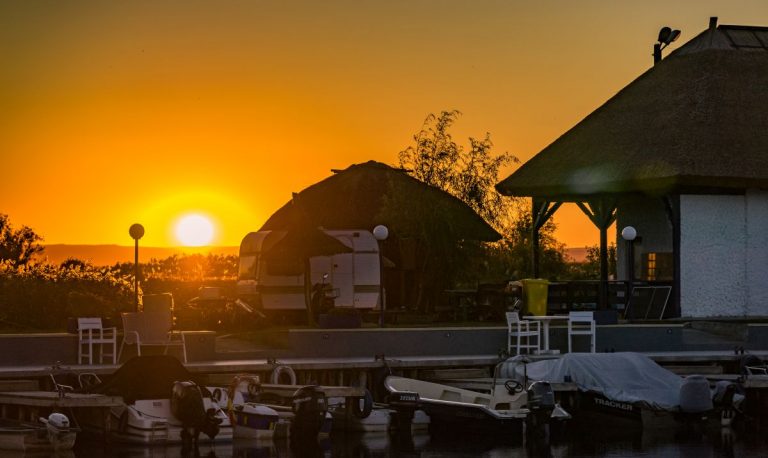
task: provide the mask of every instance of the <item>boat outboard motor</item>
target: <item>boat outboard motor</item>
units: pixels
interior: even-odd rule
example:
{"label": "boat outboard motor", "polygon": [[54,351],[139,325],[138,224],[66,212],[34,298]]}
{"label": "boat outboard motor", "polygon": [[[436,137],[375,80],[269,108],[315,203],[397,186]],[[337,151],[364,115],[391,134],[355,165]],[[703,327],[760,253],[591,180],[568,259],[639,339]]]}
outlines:
{"label": "boat outboard motor", "polygon": [[324,393],[313,386],[306,386],[297,390],[294,394],[291,400],[292,410],[295,416],[291,424],[291,434],[300,437],[313,437],[317,435],[324,423],[327,410],[327,401]]}
{"label": "boat outboard motor", "polygon": [[205,410],[202,393],[199,386],[191,381],[176,381],[173,386],[171,400],[171,408],[172,414],[182,423],[182,442],[184,446],[194,445],[196,448],[198,441],[199,433],[202,432],[212,439],[218,434],[221,419],[216,418],[214,409]]}
{"label": "boat outboard motor", "polygon": [[693,417],[690,419],[700,419],[706,416],[713,408],[713,404],[708,380],[704,376],[698,375],[690,375],[685,378],[682,383],[680,389],[680,411],[686,416]]}
{"label": "boat outboard motor", "polygon": [[418,408],[420,399],[418,392],[404,391],[394,391],[387,398],[388,406],[396,411],[392,417],[393,426],[396,431],[410,433],[415,412]]}
{"label": "boat outboard motor", "polygon": [[542,381],[532,382],[527,391],[528,397],[528,408],[532,411],[547,411],[549,414],[555,407],[554,393],[550,384],[550,383]]}
{"label": "boat outboard motor", "polygon": [[527,406],[530,412],[526,419],[526,433],[528,437],[530,445],[536,450],[545,450],[549,445],[549,423],[552,413],[555,408],[555,404],[554,393],[549,382],[537,381],[531,384],[527,390]]}

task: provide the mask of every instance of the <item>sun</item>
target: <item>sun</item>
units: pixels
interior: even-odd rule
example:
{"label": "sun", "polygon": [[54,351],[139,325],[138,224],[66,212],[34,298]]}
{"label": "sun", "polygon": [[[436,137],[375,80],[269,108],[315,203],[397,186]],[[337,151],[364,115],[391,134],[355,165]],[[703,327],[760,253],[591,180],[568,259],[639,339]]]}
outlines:
{"label": "sun", "polygon": [[175,226],[175,234],[178,241],[185,246],[205,246],[210,244],[214,236],[215,230],[214,226],[211,220],[205,216],[198,214],[190,214],[180,218]]}

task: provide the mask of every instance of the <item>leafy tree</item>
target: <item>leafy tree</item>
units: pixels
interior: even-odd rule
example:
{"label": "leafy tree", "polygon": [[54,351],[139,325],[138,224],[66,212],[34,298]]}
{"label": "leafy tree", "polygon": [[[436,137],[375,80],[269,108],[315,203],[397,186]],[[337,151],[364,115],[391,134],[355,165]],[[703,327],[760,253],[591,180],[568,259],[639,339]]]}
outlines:
{"label": "leafy tree", "polygon": [[[514,278],[531,277],[531,237],[532,219],[529,199],[502,196],[495,190],[500,168],[520,161],[506,152],[498,155],[492,152],[493,144],[488,133],[481,139],[469,137],[469,148],[464,148],[455,142],[449,130],[461,113],[455,110],[428,115],[421,129],[413,138],[414,143],[399,153],[399,166],[421,181],[444,190],[465,202],[505,237],[500,242],[485,244],[463,241],[451,233],[453,221],[449,221],[440,208],[426,205],[411,215],[403,214],[404,205],[398,205],[395,198],[388,206],[398,213],[398,229],[419,239],[419,286],[429,292],[419,295],[419,299],[434,303],[440,291],[455,286],[473,286],[479,282],[501,282]],[[540,232],[542,271],[547,277],[559,277],[567,272],[564,247],[554,239],[555,224],[550,220]],[[412,202],[415,196],[399,196]]]}
{"label": "leafy tree", "polygon": [[[578,280],[593,280],[600,277],[600,250],[598,246],[587,247],[586,260],[581,263],[574,263],[571,268],[572,274],[572,278]],[[608,272],[609,276],[613,275],[615,279],[616,274],[617,258],[616,245],[612,242],[608,247]]]}
{"label": "leafy tree", "polygon": [[428,115],[421,129],[413,138],[415,143],[399,153],[399,165],[408,171],[414,177],[427,184],[443,189],[466,203],[488,222],[498,230],[502,229],[510,205],[515,199],[502,196],[495,189],[500,168],[511,163],[519,163],[518,159],[506,152],[495,156],[491,152],[493,144],[488,133],[481,139],[469,138],[470,149],[465,149],[454,141],[449,130],[461,113],[457,110],[441,112],[440,116]]}
{"label": "leafy tree", "polygon": [[4,214],[0,214],[0,261],[8,261],[13,267],[27,265],[31,260],[34,255],[43,251],[43,247],[38,242],[42,241],[42,237],[37,234],[30,228],[26,226],[16,229],[11,225],[8,215]]}

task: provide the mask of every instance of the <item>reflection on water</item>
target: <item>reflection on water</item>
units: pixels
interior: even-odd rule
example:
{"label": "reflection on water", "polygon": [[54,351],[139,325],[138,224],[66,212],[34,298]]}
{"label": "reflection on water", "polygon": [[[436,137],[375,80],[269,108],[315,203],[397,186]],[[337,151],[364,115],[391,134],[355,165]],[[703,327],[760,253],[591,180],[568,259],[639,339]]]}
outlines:
{"label": "reflection on water", "polygon": [[491,458],[541,456],[562,457],[705,457],[712,456],[741,457],[766,456],[768,441],[762,432],[725,429],[721,431],[656,431],[644,434],[632,433],[605,437],[599,427],[594,430],[555,434],[550,447],[537,449],[508,437],[449,434],[402,436],[392,436],[380,433],[360,435],[334,434],[331,439],[295,441],[256,441],[236,440],[232,443],[216,444],[201,444],[197,453],[185,453],[180,446],[154,447],[140,447],[79,441],[74,451],[51,455],[47,454],[24,455],[0,452],[0,457],[20,457],[54,456],[64,458],[118,457],[123,458],[185,458],[189,457],[218,458],[248,458],[327,457],[356,458],[404,456],[411,457],[486,457]]}

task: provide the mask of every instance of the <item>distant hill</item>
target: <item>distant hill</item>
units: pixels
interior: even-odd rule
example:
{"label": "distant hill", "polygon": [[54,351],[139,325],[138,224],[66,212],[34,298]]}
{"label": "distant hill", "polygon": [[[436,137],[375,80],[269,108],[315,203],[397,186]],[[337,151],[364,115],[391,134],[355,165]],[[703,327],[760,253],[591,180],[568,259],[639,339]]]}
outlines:
{"label": "distant hill", "polygon": [[[44,246],[45,250],[35,259],[52,264],[58,264],[69,258],[75,258],[86,261],[98,266],[109,266],[121,262],[134,262],[134,246],[106,245],[81,245],[53,244]],[[139,246],[139,261],[143,262],[153,259],[164,259],[173,255],[190,254],[198,253],[205,254],[211,253],[219,255],[238,255],[239,247],[230,246],[200,247],[181,248],[177,247],[147,247]]]}

